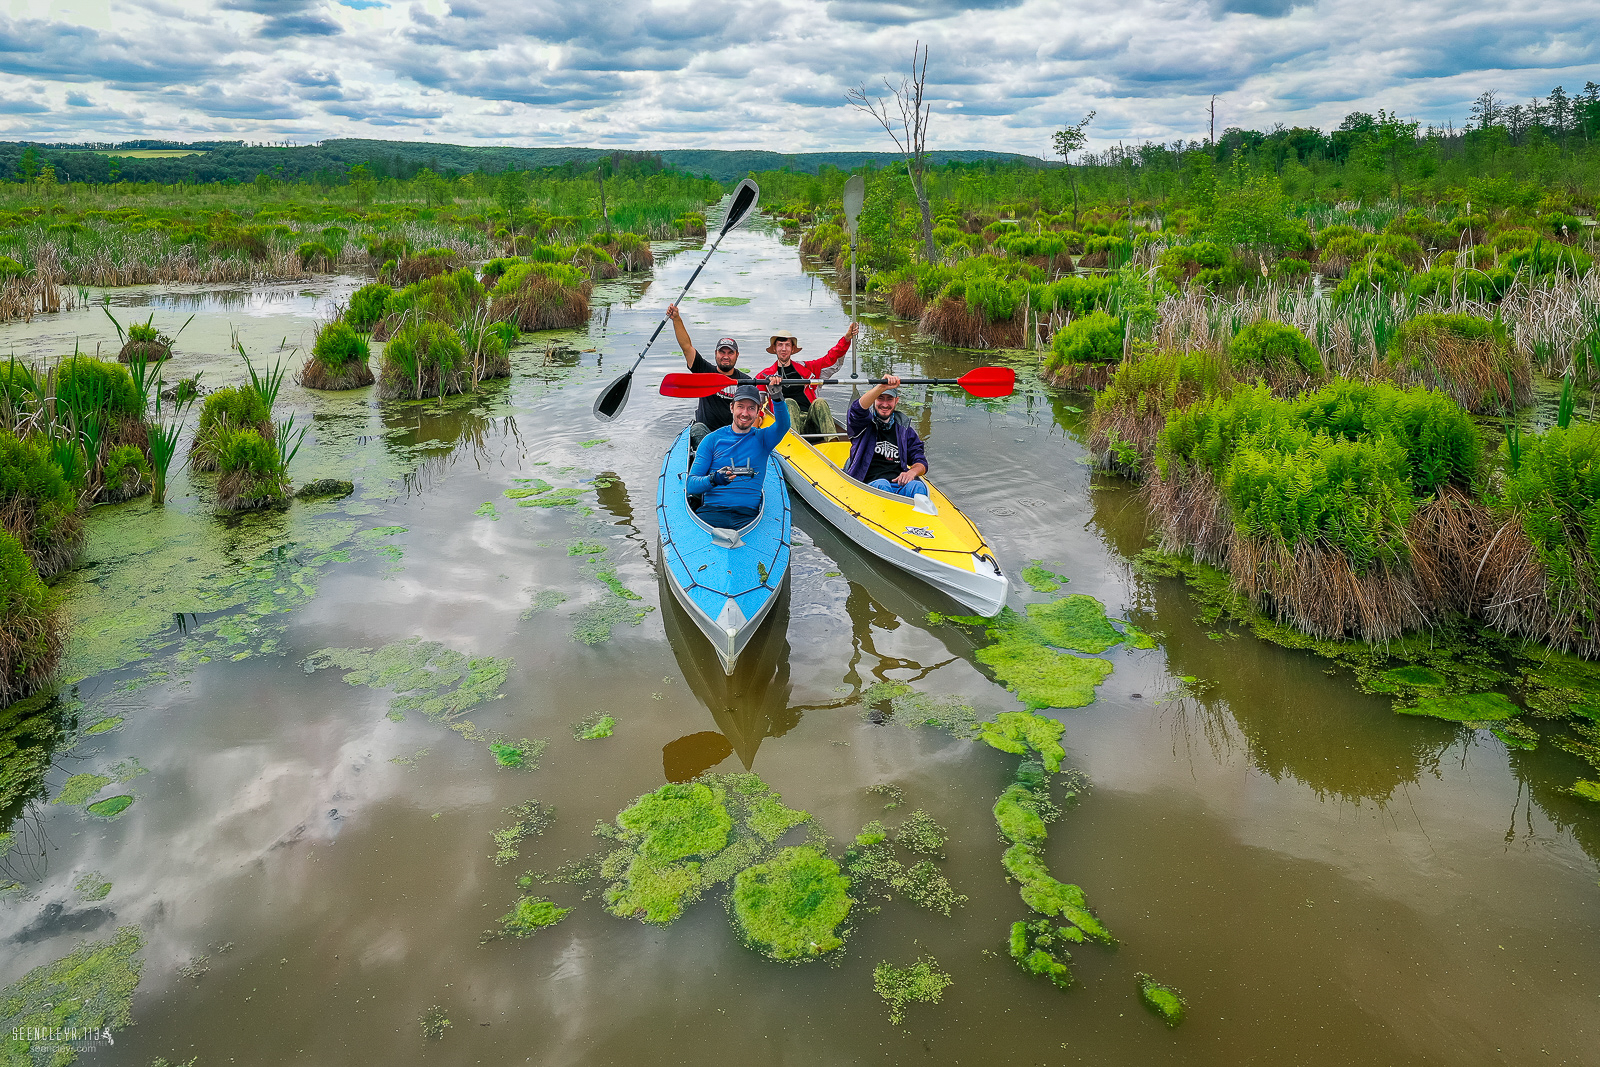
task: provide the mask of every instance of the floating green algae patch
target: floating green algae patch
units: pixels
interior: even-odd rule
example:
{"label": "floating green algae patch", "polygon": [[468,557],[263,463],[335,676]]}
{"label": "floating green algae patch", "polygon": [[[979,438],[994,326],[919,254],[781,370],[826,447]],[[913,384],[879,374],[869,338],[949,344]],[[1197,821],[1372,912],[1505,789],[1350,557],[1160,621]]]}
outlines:
{"label": "floating green algae patch", "polygon": [[608,442],[609,438],[594,438],[579,443],[581,448],[591,448]]}
{"label": "floating green algae patch", "polygon": [[1031,751],[1037,753],[1045,769],[1052,773],[1059,771],[1065,753],[1060,741],[1065,729],[1061,722],[1029,712],[1001,712],[994,721],[980,724],[979,739],[998,750],[1014,754],[1024,755]]}
{"label": "floating green algae patch", "polygon": [[1126,620],[1110,620],[1121,626],[1125,634],[1125,643],[1130,648],[1142,650],[1153,649],[1157,647],[1157,641],[1155,635],[1147,633]]}
{"label": "floating green algae patch", "polygon": [[900,895],[919,906],[949,916],[953,907],[963,905],[968,897],[956,892],[946,877],[931,860],[924,859],[907,868],[896,855],[895,842],[913,853],[938,854],[947,838],[946,832],[925,812],[919,810],[908,817],[893,834],[881,821],[874,820],[865,825],[845,854],[844,869],[855,886],[859,900],[876,893],[889,901]]}
{"label": "floating green algae patch", "polygon": [[1026,608],[1027,618],[1040,632],[1047,643],[1063,649],[1087,653],[1101,653],[1121,642],[1125,636],[1110,624],[1103,605],[1093,597],[1083,594],[1073,594],[1045,603],[1028,604]]}
{"label": "floating green algae patch", "polygon": [[0,1045],[6,1065],[64,1067],[77,1059],[75,1044],[60,1039],[60,1030],[72,1030],[84,1035],[116,1030],[131,1023],[131,1000],[142,974],[142,961],[137,957],[144,943],[138,926],[123,926],[108,940],[82,943],[60,960],[37,967],[0,992]]}
{"label": "floating green algae patch", "polygon": [[474,514],[480,516],[489,518],[498,522],[499,516],[494,502],[485,502],[475,509]]}
{"label": "floating green algae patch", "polygon": [[893,1026],[903,1022],[906,1008],[913,1003],[939,1003],[944,990],[952,984],[952,977],[939,969],[935,960],[930,957],[922,957],[908,967],[897,967],[886,961],[880,962],[873,970],[874,991],[883,999],[889,1010],[889,1020]]}
{"label": "floating green algae patch", "polygon": [[97,901],[105,899],[113,888],[113,884],[109,881],[98,871],[91,871],[84,874],[73,886],[83,901]]}
{"label": "floating green algae patch", "polygon": [[555,590],[542,590],[533,597],[529,607],[522,614],[522,618],[527,619],[540,612],[551,610],[565,602],[568,598],[565,593]]}
{"label": "floating green algae patch", "polygon": [[751,298],[727,296],[697,297],[698,302],[719,306],[741,306],[749,303]]}
{"label": "floating green algae patch", "polygon": [[112,778],[105,775],[84,773],[70,776],[52,802],[77,806],[85,804],[91,797],[112,782]]}
{"label": "floating green algae patch", "polygon": [[1383,672],[1381,677],[1391,683],[1419,688],[1439,688],[1447,685],[1447,679],[1437,671],[1421,664],[1410,664],[1401,667],[1393,668]]}
{"label": "floating green algae patch", "polygon": [[1056,928],[1047,919],[1032,922],[1018,921],[1012,924],[1009,940],[1009,953],[1026,973],[1047,978],[1060,989],[1068,989],[1074,981],[1069,965],[1072,956],[1066,944],[1083,942],[1082,933],[1073,927]]}
{"label": "floating green algae patch", "polygon": [[502,739],[489,740],[488,748],[498,766],[519,769],[536,770],[548,742],[542,739],[536,740],[523,739],[513,742]]}
{"label": "floating green algae patch", "polygon": [[969,739],[978,735],[978,717],[974,707],[958,697],[943,697],[917,692],[908,685],[897,682],[878,682],[864,688],[859,698],[860,704],[870,709],[875,705],[888,704],[889,716],[885,721],[869,710],[867,718],[876,723],[886,721],[909,727],[929,726],[946,731],[958,738]]}
{"label": "floating green algae patch", "polygon": [[565,487],[551,490],[540,495],[530,496],[526,499],[518,499],[517,507],[561,507],[578,504],[583,495],[583,490],[575,487]]}
{"label": "floating green algae patch", "polygon": [[545,493],[554,488],[551,484],[541,479],[535,478],[526,480],[517,479],[517,481],[526,483],[505,491],[503,495],[508,499],[517,500],[522,500]]}
{"label": "floating green algae patch", "polygon": [[654,609],[654,605],[634,606],[628,600],[637,601],[642,598],[625,589],[629,599],[618,596],[607,596],[582,608],[572,616],[573,620],[572,639],[587,645],[596,645],[609,641],[616,626],[623,623],[638,626]]}
{"label": "floating green algae patch", "polygon": [[1134,975],[1141,1000],[1170,1027],[1176,1027],[1184,1020],[1187,1008],[1186,1002],[1176,990],[1158,982],[1148,974],[1142,972]]}
{"label": "floating green algae patch", "polygon": [[913,853],[929,856],[942,857],[944,845],[948,839],[948,832],[934,820],[928,812],[922,809],[917,809],[909,813],[895,832],[895,842]]}
{"label": "floating green algae patch", "polygon": [[91,815],[103,818],[115,818],[133,804],[134,798],[130,795],[123,794],[107,798],[88,805],[86,809]]}
{"label": "floating green algae patch", "polygon": [[1600,782],[1579,779],[1567,792],[1582,799],[1600,803]]}
{"label": "floating green algae patch", "polygon": [[770,958],[785,961],[817,958],[844,945],[839,927],[845,920],[853,903],[849,895],[849,881],[834,860],[811,846],[794,846],[781,850],[771,861],[746,868],[736,875],[732,897],[734,918],[746,942]]}
{"label": "floating green algae patch", "polygon": [[510,823],[493,831],[491,836],[496,848],[492,858],[496,866],[502,866],[519,858],[520,843],[529,837],[539,835],[548,827],[554,816],[554,810],[534,800],[503,809],[503,813],[513,817]]}
{"label": "floating green algae patch", "polygon": [[770,856],[777,840],[788,830],[812,822],[810,814],[783,806],[780,798],[755,774],[708,775],[695,782],[667,785],[641,798],[619,815],[615,826],[602,823],[595,833],[617,840],[621,846],[604,858],[598,873],[611,882],[603,891],[604,906],[613,914],[658,924],[671,922],[708,889],[734,878],[738,872]]}
{"label": "floating green algae patch", "polygon": [[394,691],[388,717],[401,722],[408,711],[417,711],[436,721],[450,722],[486,700],[498,698],[513,662],[509,658],[471,657],[440,644],[415,637],[373,649],[324,648],[306,657],[303,666],[307,673],[330,667],[344,670],[346,683]]}
{"label": "floating green algae patch", "polygon": [[120,716],[109,716],[94,723],[84,730],[84,735],[91,736],[101,734],[111,731],[122,725],[125,720]]}
{"label": "floating green algae patch", "polygon": [[593,716],[573,725],[573,735],[576,740],[586,740],[601,739],[612,736],[616,723],[616,719],[608,714]]}
{"label": "floating green algae patch", "polygon": [[516,903],[510,912],[500,918],[500,934],[525,939],[538,931],[555,925],[573,909],[560,907],[550,900],[541,897],[523,896]]}
{"label": "floating green algae patch", "polygon": [[1041,561],[1035,560],[1022,570],[1021,577],[1035,592],[1050,593],[1057,591],[1070,580],[1068,577],[1051,571],[1042,566]]}
{"label": "floating green algae patch", "polygon": [[1402,714],[1432,717],[1448,721],[1466,724],[1496,722],[1513,718],[1522,710],[1500,693],[1476,693],[1460,695],[1421,697],[1414,706],[1396,707],[1396,711]]}
{"label": "floating green algae patch", "polygon": [[1095,688],[1113,671],[1112,665],[1104,660],[1058,652],[1038,642],[1024,639],[1002,639],[977,650],[974,658],[993,670],[997,679],[1030,708],[1073,708],[1085,706],[1095,701]]}
{"label": "floating green algae patch", "polygon": [[1559,652],[1540,646],[1529,644],[1522,647],[1520,658],[1522,669],[1518,684],[1529,710],[1543,717],[1580,717],[1600,721],[1600,663],[1585,660],[1571,653]]}
{"label": "floating green algae patch", "polygon": [[606,545],[580,539],[569,544],[567,550],[568,556],[579,556],[606,553]]}

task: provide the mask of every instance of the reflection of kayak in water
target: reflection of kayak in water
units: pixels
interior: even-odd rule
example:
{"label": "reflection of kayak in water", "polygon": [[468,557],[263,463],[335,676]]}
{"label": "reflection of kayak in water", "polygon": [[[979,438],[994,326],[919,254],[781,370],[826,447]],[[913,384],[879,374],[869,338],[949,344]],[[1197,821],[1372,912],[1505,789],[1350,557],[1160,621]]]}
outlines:
{"label": "reflection of kayak in water", "polygon": [[790,501],[777,459],[770,457],[763,478],[763,507],[753,522],[737,531],[713,528],[699,519],[690,508],[685,488],[689,465],[689,430],[681,432],[664,459],[659,479],[656,505],[661,547],[660,558],[668,588],[718,654],[724,674],[732,674],[740,656],[773,607],[788,577],[791,543]]}
{"label": "reflection of kayak in water", "polygon": [[744,768],[751,769],[759,745],[765,737],[782,735],[798,721],[798,713],[789,711],[790,687],[786,627],[788,593],[786,588],[776,599],[773,624],[760,629],[744,651],[731,675],[720,670],[720,661],[694,633],[696,625],[690,613],[663,591],[660,598],[665,632],[689,687],[710,712],[719,732],[707,731],[676,739],[662,750],[668,780],[683,781],[698,776],[736,751]]}
{"label": "reflection of kayak in water", "polygon": [[784,474],[796,493],[853,543],[939,589],[972,612],[987,617],[1001,611],[1010,586],[991,549],[974,523],[930,482],[927,497],[905,497],[872,488],[846,475],[842,469],[851,448],[848,439],[811,443],[791,432],[782,439],[774,452],[782,462]]}

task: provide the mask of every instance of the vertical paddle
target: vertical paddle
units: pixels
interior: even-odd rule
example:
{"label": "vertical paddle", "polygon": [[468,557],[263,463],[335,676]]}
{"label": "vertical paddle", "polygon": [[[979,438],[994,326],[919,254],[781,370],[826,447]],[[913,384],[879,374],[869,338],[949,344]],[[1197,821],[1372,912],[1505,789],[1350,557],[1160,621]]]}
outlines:
{"label": "vertical paddle", "polygon": [[[850,176],[845,185],[842,198],[847,230],[850,238],[851,266],[851,316],[853,325],[857,323],[857,281],[856,258],[857,223],[864,204],[864,177],[859,174]],[[852,339],[851,350],[851,372],[853,378],[856,374],[856,351],[854,338]]]}
{"label": "vertical paddle", "polygon": [[[723,238],[752,214],[759,197],[759,186],[749,178],[740,182],[732,194],[718,234],[705,257],[692,274],[674,304],[679,303],[707,264]],[[629,370],[607,385],[596,398],[593,408],[594,416],[601,421],[611,421],[619,415],[629,400],[633,375],[669,319],[664,315],[633,365]]]}

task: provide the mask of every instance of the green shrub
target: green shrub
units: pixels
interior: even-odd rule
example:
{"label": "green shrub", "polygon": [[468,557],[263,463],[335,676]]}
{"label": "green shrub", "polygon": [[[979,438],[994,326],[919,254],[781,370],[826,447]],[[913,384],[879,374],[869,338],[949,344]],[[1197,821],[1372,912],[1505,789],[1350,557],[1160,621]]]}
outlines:
{"label": "green shrub", "polygon": [[1544,573],[1550,601],[1566,601],[1575,605],[1581,627],[1591,634],[1600,622],[1600,609],[1583,595],[1600,586],[1600,453],[1600,423],[1577,423],[1566,428],[1556,427],[1503,444],[1501,454],[1507,478],[1497,504],[1516,509]]}
{"label": "green shrub", "polygon": [[224,425],[234,428],[259,428],[270,420],[271,414],[260,394],[251,386],[230,386],[217,389],[204,398],[198,424],[197,437]]}
{"label": "green shrub", "polygon": [[53,672],[63,643],[58,620],[49,592],[20,540],[0,529],[0,707],[6,706],[28,695],[45,683]]}
{"label": "green shrub", "polygon": [[0,283],[24,276],[27,272],[26,268],[16,260],[8,256],[0,255]]}
{"label": "green shrub", "polygon": [[1180,286],[1203,271],[1222,269],[1228,262],[1228,253],[1219,245],[1209,242],[1201,242],[1196,244],[1169,248],[1160,255],[1157,270],[1162,279],[1174,286]]}
{"label": "green shrub", "polygon": [[1511,250],[1500,255],[1499,264],[1513,272],[1526,271],[1535,279],[1560,273],[1575,277],[1581,277],[1593,267],[1593,257],[1582,249],[1558,242],[1541,240],[1532,247]]}
{"label": "green shrub", "polygon": [[519,262],[509,267],[494,286],[492,293],[494,298],[515,295],[530,277],[537,276],[547,278],[563,287],[574,289],[583,287],[590,279],[583,270],[569,263],[536,262]]}
{"label": "green shrub", "polygon": [[1575,216],[1562,212],[1552,212],[1539,217],[1539,226],[1547,233],[1554,237],[1560,238],[1564,236],[1569,239],[1575,239],[1583,233],[1584,228],[1580,220]]}
{"label": "green shrub", "polygon": [[298,246],[297,255],[301,268],[305,270],[316,268],[330,269],[338,257],[336,252],[325,243],[312,241],[302,243]]}
{"label": "green shrub", "polygon": [[1262,368],[1272,371],[1321,375],[1323,367],[1319,352],[1300,330],[1290,325],[1271,320],[1260,320],[1247,326],[1235,336],[1229,346],[1229,354],[1236,368],[1243,370]]}
{"label": "green shrub", "polygon": [[1319,250],[1326,250],[1330,243],[1345,238],[1359,238],[1364,235],[1352,226],[1340,224],[1326,227],[1318,231],[1314,235],[1316,246]]}
{"label": "green shrub", "polygon": [[470,269],[464,269],[433,274],[394,293],[389,300],[388,315],[396,316],[409,312],[450,323],[457,322],[472,312],[484,298],[484,289]]}
{"label": "green shrub", "polygon": [[1331,300],[1337,304],[1377,291],[1390,292],[1400,292],[1405,290],[1411,277],[1409,270],[1399,259],[1387,253],[1374,251],[1354,265],[1332,294]]}
{"label": "green shrub", "polygon": [[56,401],[79,413],[95,411],[114,416],[143,416],[143,411],[138,392],[128,369],[116,362],[104,361],[80,354],[63,359],[59,366],[56,388]]}
{"label": "green shrub", "polygon": [[361,287],[352,294],[344,320],[353,328],[364,333],[369,332],[387,313],[389,301],[393,291],[390,286],[380,283],[373,283]]}
{"label": "green shrub", "polygon": [[1273,273],[1280,278],[1290,280],[1298,280],[1307,277],[1311,270],[1311,264],[1303,259],[1290,257],[1279,260],[1274,266]]}
{"label": "green shrub", "polygon": [[1520,227],[1505,230],[1495,235],[1491,240],[1489,246],[1497,254],[1513,250],[1533,247],[1541,239],[1539,233],[1531,228]]}
{"label": "green shrub", "polygon": [[1497,302],[1504,296],[1515,279],[1515,272],[1505,266],[1490,266],[1486,270],[1452,264],[1437,266],[1426,272],[1413,276],[1407,284],[1407,292],[1414,297],[1444,300],[1454,297],[1481,302]]}
{"label": "green shrub", "polygon": [[1034,311],[1044,315],[1057,310],[1065,311],[1074,318],[1082,317],[1093,311],[1104,309],[1109,301],[1115,281],[1108,275],[1073,275],[1045,284],[1036,284],[1031,287],[1030,300]]}
{"label": "green shrub", "polygon": [[365,362],[370,356],[369,344],[354,328],[343,321],[334,321],[324,326],[317,334],[312,353],[314,359],[330,368],[338,368],[353,362]]}
{"label": "green shrub", "polygon": [[123,445],[109,451],[102,471],[102,491],[104,499],[111,502],[118,502],[131,499],[148,491],[151,484],[151,471],[149,463],[144,454],[137,446]]}
{"label": "green shrub", "polygon": [[83,534],[78,495],[44,444],[0,430],[0,514],[6,530],[18,539],[43,577],[51,577],[71,563],[81,543]]}
{"label": "green shrub", "polygon": [[288,482],[282,467],[275,439],[263,436],[254,429],[227,429],[221,434],[218,452],[218,468],[221,474],[218,484],[219,508],[224,512],[234,512],[281,505],[288,500]]}
{"label": "green shrub", "polygon": [[1055,334],[1051,347],[1051,354],[1047,362],[1049,369],[1055,369],[1070,363],[1117,363],[1123,358],[1124,328],[1122,320],[1102,311],[1094,311],[1087,315],[1073,320]]}

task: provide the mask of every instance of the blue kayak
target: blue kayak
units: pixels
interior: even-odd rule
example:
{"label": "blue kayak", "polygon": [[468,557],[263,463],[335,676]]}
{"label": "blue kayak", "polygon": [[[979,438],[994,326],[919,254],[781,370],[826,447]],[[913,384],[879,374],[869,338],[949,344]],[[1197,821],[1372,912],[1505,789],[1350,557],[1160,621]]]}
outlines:
{"label": "blue kayak", "polygon": [[789,573],[792,533],[788,488],[776,456],[770,456],[764,473],[762,510],[751,524],[738,530],[715,529],[699,519],[690,508],[685,489],[690,463],[688,429],[679,434],[663,461],[656,500],[661,559],[668,587],[714,648],[726,673],[732,675],[740,655],[775,605]]}

